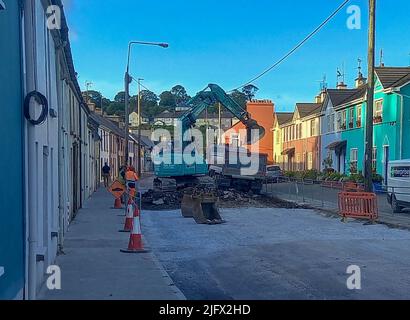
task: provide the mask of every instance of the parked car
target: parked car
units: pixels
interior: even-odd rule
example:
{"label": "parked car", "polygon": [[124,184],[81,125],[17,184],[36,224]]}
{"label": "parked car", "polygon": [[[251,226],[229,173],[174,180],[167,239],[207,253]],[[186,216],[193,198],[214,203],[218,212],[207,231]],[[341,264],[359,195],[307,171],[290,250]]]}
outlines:
{"label": "parked car", "polygon": [[387,185],[388,197],[388,201],[391,205],[394,213],[400,213],[405,208],[410,208],[410,159],[408,160],[390,161],[388,168],[388,181]]}
{"label": "parked car", "polygon": [[271,166],[267,166],[266,176],[268,182],[272,182],[276,183],[280,182],[280,179],[284,177],[282,169],[277,165],[269,165]]}

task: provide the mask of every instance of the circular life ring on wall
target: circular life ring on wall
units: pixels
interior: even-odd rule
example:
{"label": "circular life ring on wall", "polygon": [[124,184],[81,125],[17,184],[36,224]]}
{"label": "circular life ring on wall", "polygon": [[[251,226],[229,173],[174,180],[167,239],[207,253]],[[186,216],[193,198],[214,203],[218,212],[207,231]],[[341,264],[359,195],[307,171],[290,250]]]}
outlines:
{"label": "circular life ring on wall", "polygon": [[[46,97],[42,94],[37,91],[33,91],[29,93],[28,93],[24,101],[24,115],[27,120],[33,125],[40,125],[46,121],[48,114],[49,107],[48,106],[48,101]],[[40,116],[36,119],[32,119],[30,113],[30,106],[31,100],[34,98],[37,103],[42,107],[42,110]]]}

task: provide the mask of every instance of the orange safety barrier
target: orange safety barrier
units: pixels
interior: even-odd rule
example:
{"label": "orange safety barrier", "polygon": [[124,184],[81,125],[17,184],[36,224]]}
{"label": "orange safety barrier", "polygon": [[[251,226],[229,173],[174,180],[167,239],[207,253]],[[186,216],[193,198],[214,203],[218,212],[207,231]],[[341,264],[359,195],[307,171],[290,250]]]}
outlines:
{"label": "orange safety barrier", "polygon": [[339,195],[339,211],[344,221],[348,218],[367,219],[371,220],[373,222],[378,219],[378,207],[377,198],[376,194],[372,193],[356,192],[340,192]]}

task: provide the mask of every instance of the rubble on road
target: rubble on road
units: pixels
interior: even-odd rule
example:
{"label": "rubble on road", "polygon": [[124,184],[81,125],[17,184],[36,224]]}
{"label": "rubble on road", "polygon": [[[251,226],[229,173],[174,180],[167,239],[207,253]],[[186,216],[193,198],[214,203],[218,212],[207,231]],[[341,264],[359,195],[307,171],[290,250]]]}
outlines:
{"label": "rubble on road", "polygon": [[[252,193],[252,191],[248,192],[249,193],[239,191],[235,189],[228,189],[226,190],[217,190],[217,196],[219,199],[218,206],[221,208],[240,208],[244,207],[265,208],[285,208],[294,209],[305,208],[305,206],[275,198],[268,197],[263,195],[257,195]],[[181,208],[181,202],[185,192],[187,192],[187,188],[182,190],[174,191],[158,191],[150,190],[143,194],[142,201],[144,211],[145,210],[157,211],[168,210],[177,210]],[[194,189],[194,193],[199,190]]]}

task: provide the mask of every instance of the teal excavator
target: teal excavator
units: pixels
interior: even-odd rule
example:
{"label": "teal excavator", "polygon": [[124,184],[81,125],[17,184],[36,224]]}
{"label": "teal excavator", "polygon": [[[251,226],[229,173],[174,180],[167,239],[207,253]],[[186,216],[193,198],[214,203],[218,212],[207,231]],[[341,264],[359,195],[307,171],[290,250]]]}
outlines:
{"label": "teal excavator", "polygon": [[[265,134],[265,129],[259,125],[256,121],[251,118],[250,114],[237,103],[219,86],[215,84],[209,84],[207,88],[199,93],[188,102],[190,109],[177,119],[182,129],[182,135],[177,144],[173,141],[168,150],[162,150],[156,155],[154,155],[154,169],[156,178],[154,182],[155,189],[164,189],[165,185],[172,188],[182,186],[193,185],[197,184],[198,177],[205,176],[209,174],[209,167],[205,158],[198,150],[193,150],[190,155],[196,160],[189,163],[184,162],[183,151],[193,141],[182,141],[185,132],[193,128],[198,118],[208,107],[219,103],[235,117],[244,124],[247,130],[247,144],[250,145],[263,138]],[[257,130],[258,134],[251,134],[253,130]],[[169,161],[160,161],[166,159]],[[174,147],[178,145],[178,148]]]}

